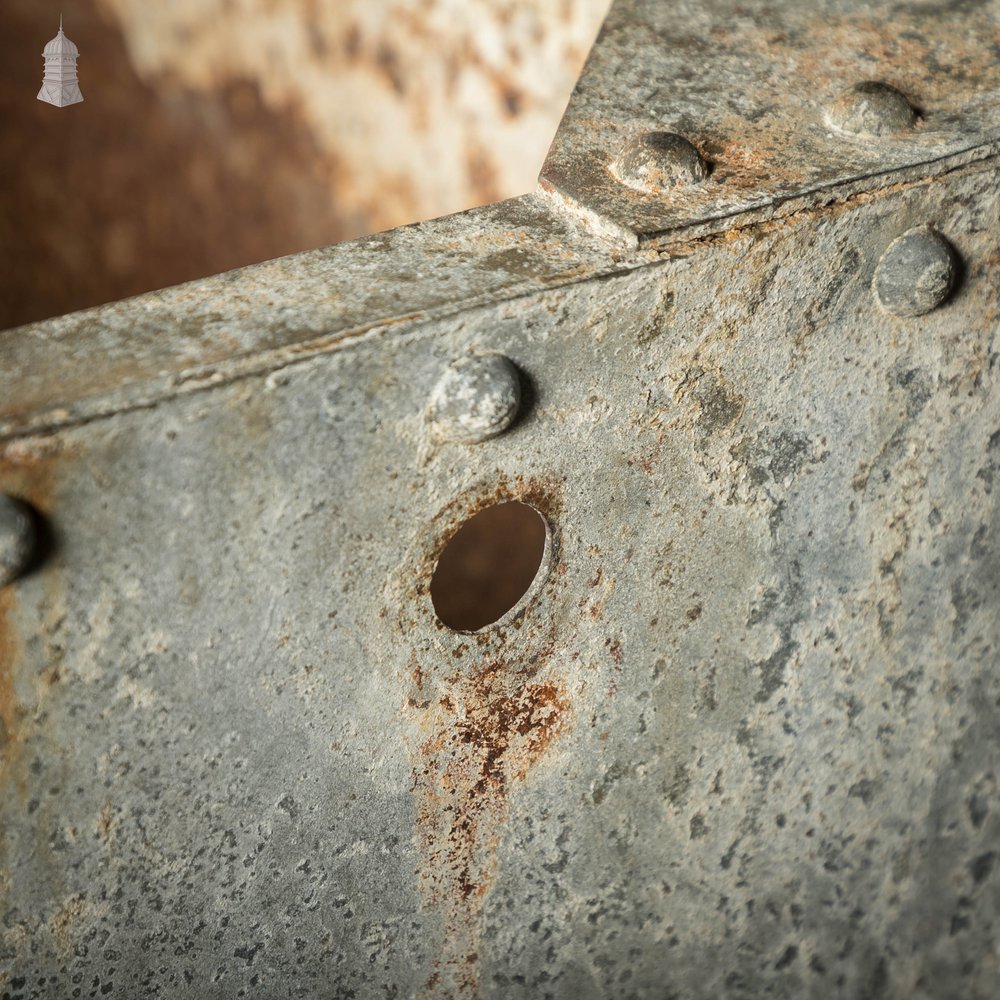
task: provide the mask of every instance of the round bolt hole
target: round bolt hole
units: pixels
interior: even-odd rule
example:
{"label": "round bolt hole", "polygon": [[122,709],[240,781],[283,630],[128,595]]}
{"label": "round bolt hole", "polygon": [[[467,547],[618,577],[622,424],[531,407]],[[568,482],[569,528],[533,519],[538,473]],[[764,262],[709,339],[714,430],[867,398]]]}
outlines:
{"label": "round bolt hole", "polygon": [[509,501],[489,507],[469,518],[449,540],[439,558],[430,583],[430,595],[435,612],[443,624],[456,631],[473,632],[495,623],[515,607],[528,592],[539,573],[547,549],[548,527],[538,511],[524,503]]}

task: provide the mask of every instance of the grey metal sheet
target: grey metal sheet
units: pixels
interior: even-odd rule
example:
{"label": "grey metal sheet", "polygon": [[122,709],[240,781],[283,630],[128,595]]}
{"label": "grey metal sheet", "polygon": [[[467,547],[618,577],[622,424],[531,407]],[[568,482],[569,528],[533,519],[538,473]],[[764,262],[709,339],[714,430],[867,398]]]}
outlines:
{"label": "grey metal sheet", "polygon": [[[0,459],[0,489],[31,503],[45,526],[35,567],[0,592],[0,978],[9,996],[400,997],[993,997],[997,980],[1000,562],[996,539],[1000,409],[996,388],[1000,242],[997,155],[985,145],[973,157],[848,182],[770,219],[753,211],[716,234],[693,226],[650,249],[605,241],[597,217],[563,211],[550,195],[232,274],[4,335],[9,409]],[[522,499],[545,515],[550,532],[544,572],[528,601],[495,627],[468,636],[437,622],[427,588],[441,547],[469,514],[504,499]],[[471,351],[505,354],[523,375],[523,411],[508,431],[477,444],[459,444],[436,433],[434,391],[451,362]],[[943,235],[959,263],[953,293],[919,317],[894,316],[877,305],[871,283],[889,245],[924,224]],[[141,334],[136,371],[120,383],[98,372],[103,356],[127,353],[130,317]],[[217,296],[226,336],[246,331],[228,356],[207,317]]]}

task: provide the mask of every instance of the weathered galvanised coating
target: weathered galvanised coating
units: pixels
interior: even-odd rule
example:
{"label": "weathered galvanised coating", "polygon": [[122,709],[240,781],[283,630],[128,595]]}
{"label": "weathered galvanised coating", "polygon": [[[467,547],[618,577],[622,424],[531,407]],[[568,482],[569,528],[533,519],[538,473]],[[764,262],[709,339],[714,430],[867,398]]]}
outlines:
{"label": "weathered galvanised coating", "polygon": [[[582,78],[535,195],[4,333],[2,491],[29,502],[44,521],[34,569],[2,590],[2,973],[8,997],[482,997],[486,998],[995,997],[1000,968],[1000,668],[998,304],[1000,300],[1000,5],[993,3],[894,6],[619,2]],[[532,504],[550,525],[544,574],[518,612],[473,635],[437,623],[427,590],[438,552],[469,514],[504,498]],[[448,365],[470,353],[506,355],[528,384],[517,422],[490,440],[464,445],[437,433],[430,403]],[[684,134],[711,166],[703,182],[653,194],[619,183],[608,166],[644,130]],[[920,115],[913,128],[858,138],[828,125],[829,104],[865,80],[891,84]],[[881,305],[875,271],[892,243],[910,230],[939,233],[957,263],[948,285],[918,251],[890,255]],[[915,260],[913,302],[937,307],[908,318],[885,307],[906,297],[901,259]]]}

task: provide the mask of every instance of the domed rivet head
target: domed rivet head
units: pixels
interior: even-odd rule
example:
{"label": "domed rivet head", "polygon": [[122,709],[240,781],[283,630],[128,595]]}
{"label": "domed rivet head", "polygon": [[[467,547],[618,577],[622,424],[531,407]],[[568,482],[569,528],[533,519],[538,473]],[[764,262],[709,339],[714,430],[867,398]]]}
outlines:
{"label": "domed rivet head", "polygon": [[672,132],[652,131],[629,141],[619,155],[610,165],[610,171],[620,182],[636,190],[648,193],[660,194],[705,180],[709,172],[708,164],[691,142],[682,136]]}
{"label": "domed rivet head", "polygon": [[828,108],[827,117],[829,124],[843,132],[861,136],[887,136],[913,128],[917,121],[917,113],[903,94],[887,84],[876,81],[866,81],[854,85],[839,95]]}
{"label": "domed rivet head", "polygon": [[888,246],[877,265],[873,281],[873,291],[880,306],[891,314],[902,317],[913,317],[925,314],[940,306],[947,298],[954,285],[958,268],[956,255],[949,243],[930,226],[924,225],[907,231]]}
{"label": "domed rivet head", "polygon": [[9,496],[0,494],[0,586],[5,586],[19,577],[29,565],[35,548],[35,533],[32,518],[27,508],[19,501]]}
{"label": "domed rivet head", "polygon": [[439,436],[447,440],[466,444],[477,443],[498,435],[510,427],[516,418],[521,403],[520,380],[517,369],[509,359],[499,354],[478,354],[461,358],[451,363],[433,391],[431,402],[431,417]]}

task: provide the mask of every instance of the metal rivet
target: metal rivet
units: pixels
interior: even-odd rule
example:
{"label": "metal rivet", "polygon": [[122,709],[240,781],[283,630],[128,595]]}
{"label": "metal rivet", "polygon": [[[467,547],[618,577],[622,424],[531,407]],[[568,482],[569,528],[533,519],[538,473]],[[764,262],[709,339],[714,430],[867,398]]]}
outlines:
{"label": "metal rivet", "polygon": [[873,281],[874,294],[881,307],[893,315],[904,317],[920,316],[940,306],[947,298],[954,284],[957,272],[957,258],[949,243],[930,226],[925,225],[909,230],[892,242],[885,251],[877,266]]}
{"label": "metal rivet", "polygon": [[865,81],[854,85],[837,97],[828,109],[827,118],[830,124],[841,131],[855,135],[886,136],[912,128],[916,123],[918,117],[916,112],[902,93],[885,83],[876,81]]}
{"label": "metal rivet", "polygon": [[9,496],[0,494],[0,586],[4,586],[16,579],[24,572],[31,560],[35,546],[35,532],[32,518],[27,508],[19,501]]}
{"label": "metal rivet", "polygon": [[624,184],[634,189],[649,193],[661,193],[690,184],[702,181],[709,175],[708,165],[693,144],[681,135],[669,132],[649,132],[630,141],[610,167],[612,174]]}
{"label": "metal rivet", "polygon": [[459,443],[477,443],[502,433],[515,421],[521,401],[520,380],[517,369],[509,359],[499,354],[479,354],[462,358],[453,362],[439,381],[432,395],[431,412],[439,436]]}

